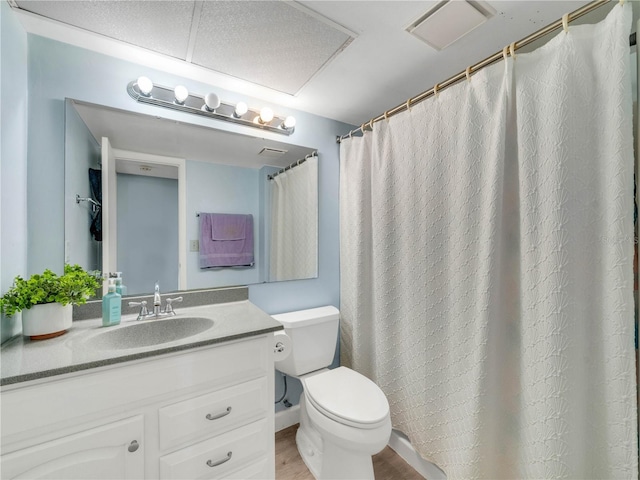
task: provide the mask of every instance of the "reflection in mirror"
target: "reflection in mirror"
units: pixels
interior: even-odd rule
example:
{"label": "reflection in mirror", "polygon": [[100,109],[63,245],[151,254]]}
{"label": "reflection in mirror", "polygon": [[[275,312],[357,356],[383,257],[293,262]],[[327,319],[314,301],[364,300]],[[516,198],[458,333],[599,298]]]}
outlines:
{"label": "reflection in mirror", "polygon": [[[314,149],[160,118],[67,99],[65,131],[65,261],[105,272],[122,271],[128,295],[150,293],[158,280],[162,292],[184,289],[208,288],[317,277],[317,156]],[[241,244],[239,236],[252,241],[254,262],[242,265],[232,264],[201,268],[202,241],[226,242],[226,250]],[[200,212],[251,218],[251,230],[228,230],[239,227],[227,225],[224,233],[201,231]],[[89,178],[90,169],[102,176],[101,191],[92,190]],[[92,200],[76,202],[76,196]]]}
{"label": "reflection in mirror", "polygon": [[[67,100],[65,107],[65,263],[78,264],[88,270],[102,270],[101,197],[90,190],[92,184],[99,188],[101,184],[100,173],[100,147],[77,112]],[[75,198],[87,199],[79,202]],[[93,204],[89,199],[96,201],[97,205]]]}
{"label": "reflection in mirror", "polygon": [[317,225],[318,197],[317,156],[312,155],[297,162],[289,169],[269,176],[271,197],[271,230],[269,276],[270,281],[285,280],[291,278],[306,278],[317,275]]}
{"label": "reflection in mirror", "polygon": [[[148,291],[156,280],[162,286],[164,291],[174,291],[179,289],[179,242],[178,227],[179,223],[178,178],[178,168],[174,166],[149,166],[141,167],[138,162],[119,159],[116,162],[117,233],[116,244],[116,271],[127,272],[126,283],[129,293],[140,293]],[[145,174],[139,174],[140,168]],[[148,279],[153,279],[151,286]]]}

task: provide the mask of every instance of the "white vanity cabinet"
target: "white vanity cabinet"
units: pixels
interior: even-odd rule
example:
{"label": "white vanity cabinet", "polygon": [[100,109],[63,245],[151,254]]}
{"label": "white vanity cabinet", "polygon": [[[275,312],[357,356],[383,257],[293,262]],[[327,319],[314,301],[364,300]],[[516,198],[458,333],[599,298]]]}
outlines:
{"label": "white vanity cabinet", "polygon": [[1,389],[2,445],[0,460],[0,476],[3,480],[12,478],[117,479],[141,478],[158,479],[274,478],[274,409],[272,332],[239,340],[136,360],[65,375],[9,385]]}
{"label": "white vanity cabinet", "polygon": [[134,417],[87,430],[16,451],[2,456],[0,475],[4,479],[24,478],[33,479],[48,479],[83,480],[91,478],[108,479],[135,479],[144,477],[144,451],[140,443],[144,434],[143,417],[139,415]]}

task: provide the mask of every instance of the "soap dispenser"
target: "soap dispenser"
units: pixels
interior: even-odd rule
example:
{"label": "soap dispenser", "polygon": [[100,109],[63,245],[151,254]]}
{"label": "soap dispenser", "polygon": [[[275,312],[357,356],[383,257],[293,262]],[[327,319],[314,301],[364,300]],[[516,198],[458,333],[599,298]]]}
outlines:
{"label": "soap dispenser", "polygon": [[126,295],[127,293],[127,287],[123,284],[122,273],[123,272],[116,272],[115,283],[116,289],[116,293],[117,293],[122,296]]}
{"label": "soap dispenser", "polygon": [[104,327],[118,325],[121,319],[121,295],[116,292],[116,285],[114,279],[109,279],[108,288],[108,293],[102,297],[102,324]]}

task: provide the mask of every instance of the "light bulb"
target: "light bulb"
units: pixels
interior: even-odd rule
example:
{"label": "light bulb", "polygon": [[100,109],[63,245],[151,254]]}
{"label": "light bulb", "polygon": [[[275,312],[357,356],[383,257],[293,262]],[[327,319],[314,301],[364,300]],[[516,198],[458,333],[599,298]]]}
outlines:
{"label": "light bulb", "polygon": [[295,117],[291,116],[287,116],[284,121],[283,123],[283,127],[286,129],[291,129],[296,126],[296,121]]}
{"label": "light bulb", "polygon": [[235,109],[234,114],[236,117],[240,117],[244,115],[248,110],[248,105],[244,102],[240,102],[236,105]]}
{"label": "light bulb", "polygon": [[136,82],[139,89],[143,96],[150,96],[151,93],[153,88],[153,83],[148,77],[142,76],[138,78]]}
{"label": "light bulb", "polygon": [[219,98],[215,93],[211,92],[204,97],[204,103],[205,101],[204,109],[207,111],[211,112],[215,111],[215,109],[219,107],[221,103]]}
{"label": "light bulb", "polygon": [[261,109],[260,114],[260,122],[264,124],[270,123],[274,116],[273,110],[268,107],[265,107]]}
{"label": "light bulb", "polygon": [[181,85],[179,85],[175,87],[174,92],[176,103],[182,105],[188,97],[189,95],[187,88]]}

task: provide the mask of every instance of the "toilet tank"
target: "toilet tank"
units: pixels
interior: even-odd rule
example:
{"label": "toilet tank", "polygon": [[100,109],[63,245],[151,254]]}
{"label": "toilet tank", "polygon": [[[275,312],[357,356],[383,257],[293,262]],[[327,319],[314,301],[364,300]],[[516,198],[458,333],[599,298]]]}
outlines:
{"label": "toilet tank", "polygon": [[339,324],[339,310],[331,305],[317,308],[273,315],[273,318],[283,324],[286,334],[292,339],[292,347],[291,354],[283,360],[275,362],[275,369],[292,376],[298,376],[327,367],[332,363],[334,357],[338,334]]}

